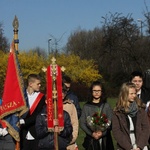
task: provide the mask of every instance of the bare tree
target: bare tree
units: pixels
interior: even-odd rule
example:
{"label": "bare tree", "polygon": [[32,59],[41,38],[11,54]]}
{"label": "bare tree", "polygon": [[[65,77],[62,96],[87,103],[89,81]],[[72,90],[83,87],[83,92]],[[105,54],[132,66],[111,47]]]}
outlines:
{"label": "bare tree", "polygon": [[0,23],[0,50],[4,52],[8,52],[9,50],[9,45],[8,40],[4,35],[3,25],[4,24]]}
{"label": "bare tree", "polygon": [[103,75],[104,79],[110,83],[114,87],[120,85],[123,81],[127,80],[127,76],[134,70],[140,70],[143,72],[149,68],[150,68],[149,59],[150,61],[150,53],[149,48],[150,46],[149,37],[145,36],[146,35],[141,36],[141,32],[139,27],[132,17],[132,14],[128,14],[126,17],[119,13],[111,14],[102,17],[102,27],[100,28],[97,27],[89,31],[77,29],[73,34],[72,32],[68,40],[67,47],[67,52],[75,54],[85,59],[93,59],[98,63],[100,73]]}

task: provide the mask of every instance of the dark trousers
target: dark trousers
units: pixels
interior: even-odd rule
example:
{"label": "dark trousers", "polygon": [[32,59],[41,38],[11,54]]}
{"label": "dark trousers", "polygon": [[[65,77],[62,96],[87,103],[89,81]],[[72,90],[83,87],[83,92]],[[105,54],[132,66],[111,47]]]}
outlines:
{"label": "dark trousers", "polygon": [[25,139],[23,142],[23,144],[21,150],[38,150],[38,140],[29,140]]}
{"label": "dark trousers", "polygon": [[15,150],[15,142],[13,138],[8,134],[7,135],[3,137],[2,135],[0,138],[0,150]]}

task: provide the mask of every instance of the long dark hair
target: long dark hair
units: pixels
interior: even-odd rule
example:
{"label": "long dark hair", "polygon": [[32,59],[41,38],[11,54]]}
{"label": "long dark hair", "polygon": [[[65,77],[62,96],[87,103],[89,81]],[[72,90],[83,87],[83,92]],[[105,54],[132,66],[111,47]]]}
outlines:
{"label": "long dark hair", "polygon": [[67,94],[67,87],[62,81],[62,92],[66,94],[66,95],[63,100],[63,101],[68,99]]}
{"label": "long dark hair", "polygon": [[94,100],[93,99],[93,94],[92,96],[93,91],[93,87],[96,86],[100,86],[102,91],[101,90],[102,93],[101,98],[101,102],[107,102],[107,98],[104,86],[100,81],[95,81],[91,84],[90,91],[90,101]]}

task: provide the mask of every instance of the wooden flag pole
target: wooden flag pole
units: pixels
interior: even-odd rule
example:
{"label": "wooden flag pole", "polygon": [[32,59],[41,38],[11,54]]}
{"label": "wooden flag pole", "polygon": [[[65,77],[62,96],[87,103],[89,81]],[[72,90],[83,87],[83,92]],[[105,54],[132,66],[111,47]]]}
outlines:
{"label": "wooden flag pole", "polygon": [[56,60],[54,57],[50,60],[52,61],[51,65],[46,68],[44,67],[41,69],[45,72],[47,71],[47,107],[47,124],[48,130],[49,132],[53,132],[54,136],[54,150],[59,150],[60,146],[58,140],[59,136],[59,132],[63,131],[64,127],[64,117],[63,110],[62,93],[62,71],[66,70],[65,69],[61,67],[56,64]]}
{"label": "wooden flag pole", "polygon": [[[52,85],[53,83],[52,88],[52,96],[53,94],[52,98],[53,96],[54,108],[54,120],[58,120],[57,107],[57,96],[56,81],[56,59],[54,58],[52,58],[52,81],[53,79]],[[58,133],[57,131],[56,133],[54,129],[54,145],[55,150],[59,150],[58,141]],[[59,126],[58,125],[54,125],[54,127],[55,129],[55,126]]]}
{"label": "wooden flag pole", "polygon": [[[18,38],[18,34],[19,22],[17,16],[15,16],[15,17],[12,24],[14,29],[13,32],[14,30],[14,38],[15,50],[18,51],[18,46],[19,42]],[[20,150],[20,142],[16,141],[16,145],[15,150]]]}
{"label": "wooden flag pole", "polygon": [[15,150],[20,150],[20,142],[16,141],[16,143]]}

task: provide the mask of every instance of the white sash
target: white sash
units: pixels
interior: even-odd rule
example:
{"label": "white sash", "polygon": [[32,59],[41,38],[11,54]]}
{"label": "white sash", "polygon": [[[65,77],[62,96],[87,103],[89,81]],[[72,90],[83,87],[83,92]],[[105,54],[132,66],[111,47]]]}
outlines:
{"label": "white sash", "polygon": [[[133,146],[133,148],[137,148],[136,145],[136,141],[134,132],[131,132],[130,135],[131,142]],[[133,122],[130,116],[128,115],[130,126],[130,131],[134,131],[134,127]],[[142,149],[144,150],[148,150],[147,146],[146,146]]]}

